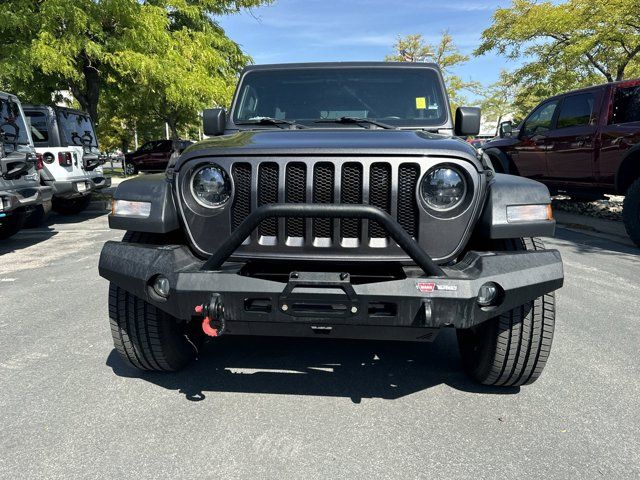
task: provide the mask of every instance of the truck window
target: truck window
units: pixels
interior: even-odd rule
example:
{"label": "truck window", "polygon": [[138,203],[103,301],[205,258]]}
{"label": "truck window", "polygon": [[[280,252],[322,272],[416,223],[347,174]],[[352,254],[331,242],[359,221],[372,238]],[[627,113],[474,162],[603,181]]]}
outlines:
{"label": "truck window", "polygon": [[47,121],[47,115],[42,112],[24,112],[27,119],[27,123],[30,124],[30,128],[33,141],[36,142],[46,143],[49,139]]}
{"label": "truck window", "polygon": [[523,136],[528,137],[548,131],[551,127],[552,122],[555,111],[558,104],[557,100],[543,104],[540,106],[531,114],[522,127]]}
{"label": "truck window", "polygon": [[591,119],[595,98],[592,92],[565,97],[561,107],[557,122],[556,129],[589,125]]}
{"label": "truck window", "polygon": [[0,138],[4,139],[5,147],[9,152],[13,150],[13,144],[25,145],[29,145],[29,139],[24,120],[18,103],[6,98],[0,98],[0,134]]}
{"label": "truck window", "polygon": [[98,147],[97,139],[91,119],[88,115],[71,112],[64,110],[58,110],[58,120],[63,137],[69,146],[77,145],[80,146],[85,145],[94,147]]}
{"label": "truck window", "polygon": [[611,120],[612,124],[635,122],[640,121],[640,85],[621,88],[616,88],[614,95],[613,108],[613,114]]}

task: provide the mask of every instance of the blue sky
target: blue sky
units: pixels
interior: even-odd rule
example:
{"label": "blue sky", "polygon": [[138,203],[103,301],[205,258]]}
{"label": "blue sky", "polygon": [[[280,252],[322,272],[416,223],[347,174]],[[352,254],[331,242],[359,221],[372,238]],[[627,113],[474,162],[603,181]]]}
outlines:
{"label": "blue sky", "polygon": [[[218,19],[220,24],[231,38],[238,42],[257,64],[266,63],[320,61],[383,60],[386,55],[392,53],[392,45],[398,35],[422,33],[429,43],[436,43],[443,31],[448,30],[463,53],[470,54],[479,43],[481,32],[490,25],[493,12],[499,6],[505,7],[511,4],[509,0],[333,0],[276,0],[274,4]],[[457,69],[456,73],[466,80],[475,80],[487,85],[495,81],[501,69],[513,69],[516,65],[505,58],[492,54],[473,58],[465,65]]]}

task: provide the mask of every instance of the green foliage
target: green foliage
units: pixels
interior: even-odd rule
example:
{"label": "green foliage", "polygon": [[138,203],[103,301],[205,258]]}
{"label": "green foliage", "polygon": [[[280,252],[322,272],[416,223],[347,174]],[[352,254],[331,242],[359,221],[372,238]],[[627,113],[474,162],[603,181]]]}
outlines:
{"label": "green foliage", "polygon": [[501,80],[519,86],[513,94],[513,110],[522,116],[543,98],[572,89],[640,75],[640,17],[638,13],[639,0],[569,0],[561,3],[530,0],[514,0],[509,8],[500,8],[495,11],[492,25],[482,33],[482,42],[474,54],[481,55],[492,50],[513,59],[524,59],[525,63],[511,74],[505,74]]}
{"label": "green foliage", "polygon": [[456,67],[468,61],[469,57],[460,53],[450,34],[446,30],[437,45],[432,46],[426,42],[421,34],[412,34],[405,37],[399,37],[393,47],[395,53],[385,57],[385,61],[410,62],[432,62],[437,64],[442,71],[451,103],[457,105],[465,103],[465,98],[459,93],[465,90],[470,91],[477,91],[480,87],[479,82],[465,81],[452,72]]}
{"label": "green foliage", "polygon": [[3,0],[0,12],[0,84],[19,94],[27,101],[50,103],[52,92],[69,90],[82,108],[92,114],[109,143],[124,139],[134,129],[147,128],[151,134],[166,121],[174,137],[198,124],[198,112],[209,105],[227,105],[239,70],[250,60],[213,20],[213,16],[227,14],[271,1],[265,0]]}

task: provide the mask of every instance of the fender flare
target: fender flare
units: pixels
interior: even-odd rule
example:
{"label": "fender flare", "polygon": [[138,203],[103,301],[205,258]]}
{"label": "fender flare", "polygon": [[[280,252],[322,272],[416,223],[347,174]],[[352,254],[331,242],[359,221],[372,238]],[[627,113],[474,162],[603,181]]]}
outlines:
{"label": "fender flare", "polygon": [[158,174],[144,175],[127,180],[121,183],[116,190],[113,197],[114,200],[125,200],[139,202],[147,202],[151,204],[149,217],[136,217],[109,215],[109,228],[133,231],[155,233],[167,233],[180,229],[180,223],[172,192],[171,184],[164,173]]}
{"label": "fender flare", "polygon": [[634,146],[626,153],[616,171],[614,182],[615,189],[620,195],[624,195],[628,187],[633,183],[636,178],[640,177],[640,143]]}
{"label": "fender flare", "polygon": [[[500,173],[513,174],[512,161],[506,153],[496,147],[491,147],[482,151],[491,159],[492,165],[496,171],[496,173]],[[497,168],[493,161],[494,158],[498,160],[500,164],[499,168]]]}

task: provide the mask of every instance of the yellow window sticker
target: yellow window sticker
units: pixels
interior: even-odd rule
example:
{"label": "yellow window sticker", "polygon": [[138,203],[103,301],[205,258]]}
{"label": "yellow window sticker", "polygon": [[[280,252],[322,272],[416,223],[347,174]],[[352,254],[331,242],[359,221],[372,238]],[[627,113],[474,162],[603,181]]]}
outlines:
{"label": "yellow window sticker", "polygon": [[416,97],[416,109],[421,110],[427,109],[427,104],[426,97]]}

